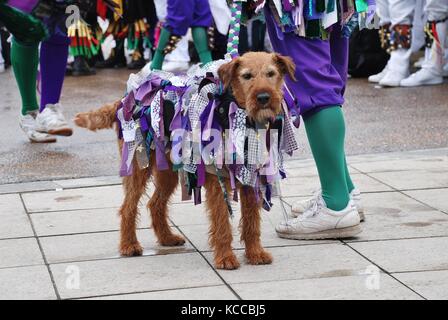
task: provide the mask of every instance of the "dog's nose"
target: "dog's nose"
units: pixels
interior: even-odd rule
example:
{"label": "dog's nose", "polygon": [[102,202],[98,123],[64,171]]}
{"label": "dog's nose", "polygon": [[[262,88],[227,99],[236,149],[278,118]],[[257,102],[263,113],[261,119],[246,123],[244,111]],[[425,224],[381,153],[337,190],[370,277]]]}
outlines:
{"label": "dog's nose", "polygon": [[257,95],[257,99],[258,103],[259,103],[263,105],[264,105],[268,103],[270,99],[270,95],[268,93],[264,92],[265,93],[261,93]]}

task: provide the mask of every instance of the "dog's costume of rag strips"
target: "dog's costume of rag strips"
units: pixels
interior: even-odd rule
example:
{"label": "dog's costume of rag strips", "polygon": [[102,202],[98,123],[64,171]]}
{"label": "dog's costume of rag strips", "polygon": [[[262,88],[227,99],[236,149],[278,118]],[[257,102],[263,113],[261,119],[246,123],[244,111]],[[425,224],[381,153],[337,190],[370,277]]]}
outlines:
{"label": "dog's costume of rag strips", "polygon": [[[177,76],[145,67],[139,74],[130,76],[127,93],[116,115],[120,125],[120,135],[124,140],[120,174],[124,176],[132,174],[132,170],[144,169],[149,166],[150,148],[155,150],[157,170],[169,170],[166,158],[169,149],[174,149],[179,141],[175,139],[169,143],[169,136],[179,129],[185,129],[187,134],[201,129],[200,137],[191,142],[184,135],[182,139],[189,141],[183,148],[183,155],[193,154],[198,145],[203,148],[213,141],[208,129],[216,129],[222,134],[227,128],[232,132],[214,153],[206,154],[199,163],[194,161],[193,156],[189,157],[186,161],[174,164],[173,170],[180,170],[183,180],[183,200],[193,194],[196,205],[201,202],[200,189],[204,185],[206,172],[214,172],[219,178],[225,199],[230,200],[221,178],[228,175],[233,190],[236,182],[255,188],[257,196],[261,191],[264,209],[270,209],[274,182],[286,177],[283,165],[284,154],[291,154],[299,148],[294,138],[293,125],[298,126],[298,116],[293,123],[292,118],[317,107],[316,102],[321,106],[326,105],[325,97],[316,100],[312,99],[319,90],[310,92],[306,86],[308,81],[317,85],[320,80],[324,83],[317,88],[325,88],[324,95],[332,90],[337,94],[330,97],[329,104],[342,103],[342,95],[345,82],[336,69],[330,69],[330,75],[325,74],[326,70],[314,70],[318,74],[303,75],[303,62],[297,63],[297,52],[291,52],[278,46],[283,37],[292,37],[292,41],[283,41],[289,45],[298,46],[298,50],[306,49],[306,45],[297,44],[299,38],[293,31],[300,32],[306,24],[305,18],[295,11],[299,2],[303,5],[301,10],[313,8],[314,26],[312,37],[328,38],[330,29],[321,26],[327,13],[317,14],[314,6],[308,7],[301,1],[258,1],[245,4],[248,15],[261,10],[265,5],[268,19],[283,18],[274,25],[270,24],[270,31],[281,38],[273,40],[279,53],[292,56],[299,68],[296,76],[305,78],[299,84],[305,86],[306,97],[298,95],[303,91],[294,83],[287,81],[291,89],[286,89],[283,104],[283,112],[270,127],[278,129],[276,138],[270,139],[271,155],[268,161],[257,161],[261,157],[268,133],[260,139],[259,126],[250,122],[245,111],[225,92],[217,74],[219,66],[230,61],[230,56],[225,60],[208,63],[203,68],[196,67],[189,71],[187,75]],[[234,2],[232,6],[232,20],[228,47],[230,55],[235,55],[235,51],[238,46],[238,28],[243,17],[241,2]],[[347,7],[348,13],[343,12],[346,22],[344,32],[348,35],[350,29],[366,20],[367,2],[359,1],[366,6],[358,13],[353,6]],[[318,39],[313,40],[302,38],[315,44],[318,56],[309,56],[309,60],[319,60],[313,65],[318,67],[330,63],[330,52],[323,52],[329,48],[329,41]],[[231,154],[230,159],[243,158],[243,164],[220,163],[222,153]],[[340,15],[339,6],[334,1],[334,14]],[[285,19],[294,12],[299,20]],[[330,28],[337,30],[337,18]],[[204,160],[211,160],[211,165],[206,166]],[[139,168],[133,168],[134,157]],[[341,38],[339,40],[345,46],[345,39]],[[319,72],[323,72],[321,79],[317,77]],[[291,92],[296,93],[296,98],[292,97]],[[320,1],[310,1],[314,5]],[[264,171],[268,167],[274,170]],[[304,25],[295,24],[300,22]]]}

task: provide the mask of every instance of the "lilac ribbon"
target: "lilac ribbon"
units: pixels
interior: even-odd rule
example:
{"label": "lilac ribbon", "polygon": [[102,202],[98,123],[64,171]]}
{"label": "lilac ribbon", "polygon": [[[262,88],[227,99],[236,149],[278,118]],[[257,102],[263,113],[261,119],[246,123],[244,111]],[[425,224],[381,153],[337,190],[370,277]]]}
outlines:
{"label": "lilac ribbon", "polygon": [[156,92],[158,92],[162,87],[162,79],[158,76],[154,75],[151,79],[142,84],[137,91],[135,95],[135,99],[140,102],[142,106],[149,106]]}
{"label": "lilac ribbon", "polygon": [[123,98],[121,103],[123,110],[124,119],[127,121],[128,121],[132,118],[133,112],[134,107],[136,103],[135,102],[135,98],[134,93],[132,90],[127,96]]}

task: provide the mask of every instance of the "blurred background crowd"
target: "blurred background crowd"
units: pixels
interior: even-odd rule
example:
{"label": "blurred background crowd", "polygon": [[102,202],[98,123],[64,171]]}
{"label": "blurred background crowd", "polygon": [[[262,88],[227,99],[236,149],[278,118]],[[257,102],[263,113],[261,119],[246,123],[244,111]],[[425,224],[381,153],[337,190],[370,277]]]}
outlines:
{"label": "blurred background crowd", "polygon": [[[47,11],[47,20],[51,20],[55,4],[82,3],[80,7],[81,19],[72,24],[62,32],[57,31],[39,45],[29,46],[14,40],[5,26],[0,25],[1,44],[0,73],[12,65],[23,101],[21,127],[32,142],[54,142],[53,134],[70,135],[71,131],[59,107],[59,101],[64,76],[80,77],[94,75],[98,69],[114,69],[125,68],[136,70],[143,68],[155,56],[167,14],[168,0],[93,0],[71,1],[49,0],[10,0],[7,4],[25,12],[38,4],[36,11]],[[376,0],[376,16],[370,29],[354,30],[350,40],[349,73],[353,77],[368,77],[369,81],[384,87],[404,87],[442,84],[448,73],[447,31],[448,27],[448,0]],[[213,17],[214,23],[207,31],[207,43],[213,59],[219,59],[225,56],[231,14],[226,0],[208,0]],[[194,36],[190,29],[184,37],[170,38],[161,70],[173,72],[182,72],[201,60],[193,42]],[[263,15],[260,14],[241,28],[238,51],[242,54],[249,51],[272,51]],[[41,96],[40,113],[32,114],[38,108],[32,82],[34,65],[39,65],[39,69],[36,75]],[[46,130],[30,130],[36,127],[35,121]]]}

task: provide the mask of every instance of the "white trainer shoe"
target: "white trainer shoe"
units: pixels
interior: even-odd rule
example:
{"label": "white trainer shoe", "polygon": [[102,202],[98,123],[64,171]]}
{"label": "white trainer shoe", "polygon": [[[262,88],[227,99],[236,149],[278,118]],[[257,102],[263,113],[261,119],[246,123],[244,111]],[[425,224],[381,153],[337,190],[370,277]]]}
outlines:
{"label": "white trainer shoe", "polygon": [[408,77],[410,72],[409,69],[411,50],[402,48],[392,51],[390,58],[388,62],[388,68],[387,72],[383,78],[379,81],[379,85],[387,87],[395,87],[400,86],[400,81]]}
{"label": "white trainer shoe", "polygon": [[276,227],[276,231],[279,237],[289,239],[303,240],[332,239],[337,239],[354,237],[362,231],[360,224],[360,217],[351,199],[346,208],[340,211],[334,211],[327,208],[324,201],[321,196],[318,196],[312,207],[308,210],[298,217],[281,223]]}
{"label": "white trainer shoe", "polygon": [[70,136],[73,134],[73,130],[69,126],[62,113],[60,104],[48,104],[42,112],[38,115],[36,119],[37,123],[37,131],[47,133],[54,135],[66,136]]}
{"label": "white trainer shoe", "polygon": [[19,120],[19,125],[22,130],[26,135],[29,140],[34,143],[53,143],[57,141],[55,137],[48,134],[36,131],[36,120],[37,112],[33,112],[25,115],[20,115]]}
{"label": "white trainer shoe", "polygon": [[386,66],[380,73],[373,75],[369,76],[368,78],[368,82],[375,83],[379,83],[384,77],[387,73],[388,69],[388,67],[386,64]]}
{"label": "white trainer shoe", "polygon": [[[308,199],[304,200],[300,200],[293,203],[291,211],[291,217],[295,218],[311,208],[316,201],[317,197],[321,197],[321,189],[319,189],[314,192],[312,197]],[[365,221],[364,208],[361,199],[361,192],[356,188],[349,193],[350,198],[358,212],[360,216],[360,220],[361,222]]]}
{"label": "white trainer shoe", "polygon": [[189,63],[184,61],[165,61],[162,67],[162,69],[163,71],[175,73],[176,72],[184,72],[188,70],[189,68]]}
{"label": "white trainer shoe", "polygon": [[400,82],[400,86],[405,87],[411,87],[427,85],[435,85],[442,84],[443,82],[443,77],[439,74],[435,73],[429,68],[427,68],[423,67],[423,68],[409,76],[408,78],[404,79]]}
{"label": "white trainer shoe", "polygon": [[388,71],[384,77],[379,81],[379,85],[386,87],[396,87],[400,86],[401,81],[406,78],[409,77],[409,71],[401,72],[397,70],[388,70]]}
{"label": "white trainer shoe", "polygon": [[5,71],[5,64],[1,62],[0,63],[0,73],[6,72]]}
{"label": "white trainer shoe", "polygon": [[423,65],[425,61],[425,57],[424,56],[420,58],[414,63],[414,67],[417,68],[422,68]]}

